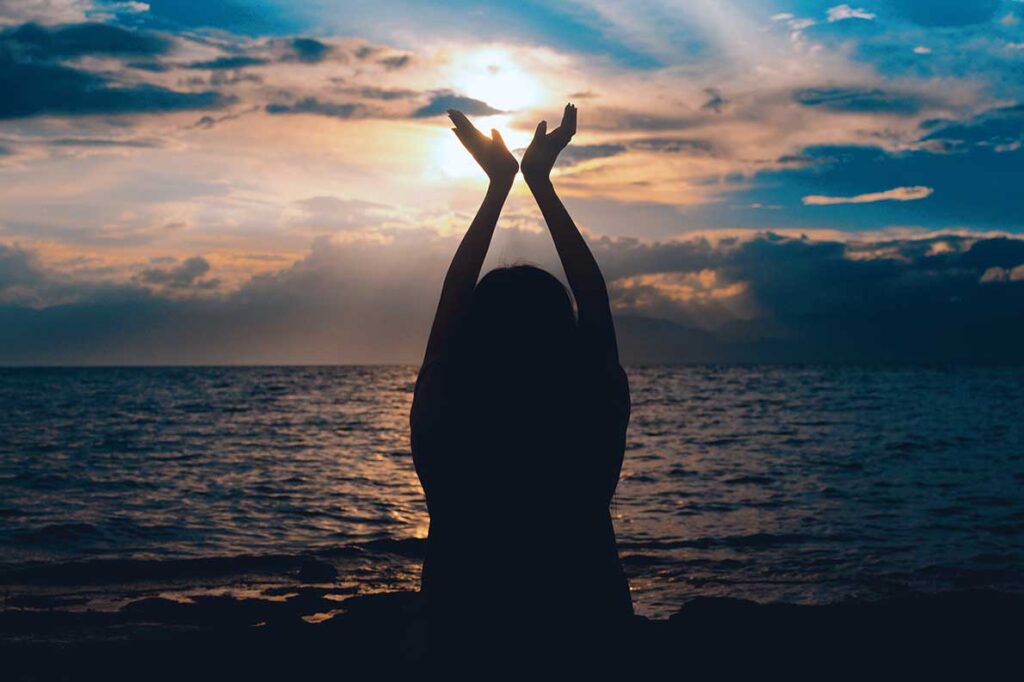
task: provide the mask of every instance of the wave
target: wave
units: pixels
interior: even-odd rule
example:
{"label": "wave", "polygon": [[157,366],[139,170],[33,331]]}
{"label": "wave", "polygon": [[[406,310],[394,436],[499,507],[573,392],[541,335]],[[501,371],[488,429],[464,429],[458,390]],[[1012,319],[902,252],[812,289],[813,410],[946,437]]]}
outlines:
{"label": "wave", "polygon": [[299,574],[304,568],[328,558],[359,557],[373,558],[385,554],[413,560],[421,560],[425,551],[425,541],[414,538],[402,539],[379,539],[297,553],[245,554],[230,556],[154,559],[92,559],[80,561],[54,562],[29,561],[0,566],[0,585],[108,585],[135,582],[212,578],[248,574]]}
{"label": "wave", "polygon": [[718,548],[765,548],[785,545],[839,543],[849,540],[848,536],[836,535],[824,536],[798,533],[788,534],[754,533],[755,534],[714,537],[703,537],[686,540],[664,541],[653,540],[638,542],[620,541],[618,545],[620,549],[629,550],[709,549]]}

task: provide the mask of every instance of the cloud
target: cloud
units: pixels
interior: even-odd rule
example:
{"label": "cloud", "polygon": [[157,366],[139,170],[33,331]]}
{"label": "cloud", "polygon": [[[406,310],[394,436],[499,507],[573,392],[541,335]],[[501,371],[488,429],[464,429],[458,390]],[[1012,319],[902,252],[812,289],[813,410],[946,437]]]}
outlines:
{"label": "cloud", "polygon": [[827,10],[827,18],[830,23],[851,19],[870,20],[874,20],[876,15],[863,9],[856,9],[847,4],[843,4],[832,7]]}
{"label": "cloud", "polygon": [[31,286],[39,284],[45,277],[39,267],[34,254],[30,251],[22,248],[16,244],[10,245],[0,243],[0,295],[9,293],[11,289],[21,286]]}
{"label": "cloud", "polygon": [[[626,362],[657,361],[1024,361],[1019,339],[1024,329],[1024,282],[1013,274],[1024,262],[1024,240],[943,234],[901,239],[817,240],[764,233],[714,239],[701,237],[663,242],[596,238],[590,244],[608,280]],[[316,240],[308,255],[283,269],[256,276],[233,292],[219,292],[208,278],[210,266],[200,257],[144,269],[133,281],[77,286],[78,300],[40,305],[44,295],[65,296],[68,276],[41,267],[31,252],[6,245],[0,251],[0,363],[107,362],[228,363],[415,361],[421,356],[442,278],[459,239],[423,231]],[[496,234],[498,252],[515,247],[515,262],[525,257],[557,272],[548,235],[507,229]],[[493,252],[487,267],[505,260]]]}
{"label": "cloud", "polygon": [[0,83],[4,83],[4,97],[0,99],[0,119],[22,118],[44,114],[74,116],[101,114],[156,113],[219,107],[229,103],[232,99],[213,91],[189,92],[176,91],[149,84],[119,87],[102,77],[65,66],[15,62],[0,55]]}
{"label": "cloud", "polygon": [[717,114],[721,114],[726,106],[727,102],[723,97],[720,91],[715,88],[707,88],[705,91],[709,98],[701,107],[701,109],[711,111]]}
{"label": "cloud", "polygon": [[980,280],[983,283],[1006,282],[1019,282],[1024,281],[1024,264],[1011,268],[1004,268],[996,266],[986,269]]}
{"label": "cloud", "polygon": [[273,103],[266,105],[265,111],[271,115],[288,114],[312,114],[344,119],[352,118],[358,115],[361,110],[360,104],[345,102],[341,103],[323,102],[313,97],[309,97],[291,104]]}
{"label": "cloud", "polygon": [[615,156],[626,152],[626,146],[619,144],[599,144],[595,145],[571,145],[567,147],[558,155],[558,167],[571,167],[587,161]]}
{"label": "cloud", "polygon": [[835,197],[816,195],[805,196],[802,201],[806,205],[862,204],[883,201],[911,201],[924,199],[933,194],[934,190],[930,187],[918,186],[899,187],[886,191],[862,194],[850,197]]}
{"label": "cloud", "polygon": [[[481,101],[444,91],[431,93],[429,102],[409,112],[408,108],[380,107],[380,103],[402,102],[422,98],[424,93],[403,88],[387,89],[371,86],[354,86],[340,89],[354,99],[340,102],[325,101],[313,96],[304,97],[292,103],[274,102],[265,106],[264,110],[271,115],[288,114],[312,114],[341,119],[366,118],[384,118],[389,119],[409,117],[426,118],[444,114],[451,108],[459,109],[470,116],[485,116],[503,113]],[[370,102],[353,101],[362,99]]]}
{"label": "cloud", "polygon": [[398,52],[381,46],[365,44],[355,49],[352,54],[357,60],[382,66],[389,71],[404,69],[415,61],[412,54],[405,52]]}
{"label": "cloud", "polygon": [[588,110],[586,122],[588,129],[599,131],[646,131],[655,132],[681,130],[693,127],[702,123],[702,118],[694,114],[666,114],[607,107],[601,107]]}
{"label": "cloud", "polygon": [[306,228],[316,233],[335,233],[339,231],[358,230],[365,229],[368,224],[373,224],[375,214],[386,213],[388,207],[378,203],[355,199],[345,199],[333,196],[322,195],[312,197],[294,202],[299,214],[289,221],[291,225]]}
{"label": "cloud", "polygon": [[412,61],[411,55],[407,54],[399,54],[380,58],[377,63],[388,69],[394,70],[403,68],[409,65]]}
{"label": "cloud", "polygon": [[212,270],[209,262],[201,256],[195,256],[187,259],[181,263],[167,268],[154,267],[145,269],[138,273],[136,280],[143,284],[160,286],[178,290],[192,288],[207,289],[214,288],[219,285],[219,281],[215,279],[202,279]]}
{"label": "cloud", "polygon": [[240,55],[236,56],[223,56],[210,60],[198,62],[194,62],[188,65],[189,69],[212,70],[239,69],[255,66],[261,66],[268,63],[267,59],[256,57]]}
{"label": "cloud", "polygon": [[954,121],[934,120],[924,122],[923,127],[930,132],[922,138],[922,142],[942,142],[941,150],[947,152],[962,152],[973,147],[985,147],[995,149],[1010,149],[1024,140],[1024,104],[1018,104],[1013,106],[1001,107],[984,112],[966,121]]}
{"label": "cloud", "polygon": [[288,43],[290,50],[289,59],[293,59],[305,63],[318,63],[323,61],[329,56],[332,51],[332,47],[318,40],[308,38],[294,38]]}
{"label": "cloud", "polygon": [[168,40],[155,34],[129,30],[98,23],[91,23],[48,29],[31,23],[0,33],[0,79],[5,94],[0,100],[0,120],[41,115],[62,115],[71,116],[105,114],[154,113],[218,107],[227,103],[232,99],[212,91],[189,92],[172,90],[150,83],[119,83],[109,76],[66,65],[60,60],[91,56],[144,57],[164,54],[171,47]]}
{"label": "cloud", "polygon": [[707,140],[684,138],[643,138],[630,141],[629,147],[641,151],[647,151],[671,153],[685,153],[697,155],[710,154],[714,148],[713,143]]}
{"label": "cloud", "polygon": [[91,7],[91,3],[86,0],[0,0],[0,25],[9,24],[21,24],[27,22],[62,23],[64,24],[84,21],[86,13]]}
{"label": "cloud", "polygon": [[54,138],[56,139],[47,140],[45,144],[52,147],[74,147],[97,148],[156,148],[161,146],[160,142],[156,140],[144,139],[117,139],[95,138]]}
{"label": "cloud", "polygon": [[106,55],[136,57],[165,54],[170,48],[170,41],[159,35],[146,32],[128,30],[102,23],[86,23],[49,29],[35,24],[30,23],[0,34],[0,50],[35,59],[48,59],[78,57],[86,55]]}
{"label": "cloud", "polygon": [[442,91],[434,94],[429,103],[416,110],[412,115],[416,118],[426,118],[446,114],[449,109],[457,109],[468,115],[477,116],[488,116],[503,113],[502,111],[493,107],[482,101],[468,97],[457,95],[449,91]]}
{"label": "cloud", "polygon": [[385,88],[374,86],[361,86],[357,87],[347,88],[346,91],[356,96],[367,99],[386,101],[392,101],[413,99],[421,96],[420,91],[402,88]]}
{"label": "cloud", "polygon": [[802,88],[793,92],[794,101],[808,107],[817,107],[839,112],[866,113],[886,113],[900,115],[915,115],[922,107],[923,102],[920,96],[910,94],[885,91],[879,88],[837,87],[815,87],[813,88]]}

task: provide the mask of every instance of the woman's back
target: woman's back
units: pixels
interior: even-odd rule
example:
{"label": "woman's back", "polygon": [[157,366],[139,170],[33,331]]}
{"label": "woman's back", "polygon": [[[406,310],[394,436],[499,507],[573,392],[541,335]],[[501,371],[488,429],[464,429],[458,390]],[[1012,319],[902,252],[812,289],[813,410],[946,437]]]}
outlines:
{"label": "woman's back", "polygon": [[[438,366],[426,369],[417,388],[443,402],[445,409],[413,417],[413,447],[418,471],[426,489],[431,523],[422,589],[433,608],[461,611],[503,603],[505,612],[543,609],[572,617],[617,616],[630,613],[628,587],[620,567],[609,513],[610,491],[618,475],[629,408],[628,388],[621,376],[577,361],[560,368],[546,367],[540,373],[521,368],[517,376],[483,376],[472,366]],[[438,391],[423,387],[430,382],[446,388]]]}

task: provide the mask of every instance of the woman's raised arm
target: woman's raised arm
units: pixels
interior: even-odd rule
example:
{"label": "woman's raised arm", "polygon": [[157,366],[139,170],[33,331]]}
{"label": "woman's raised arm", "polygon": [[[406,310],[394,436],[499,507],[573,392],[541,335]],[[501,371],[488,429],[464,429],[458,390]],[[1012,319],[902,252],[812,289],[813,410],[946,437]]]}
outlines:
{"label": "woman's raised arm", "polygon": [[550,172],[559,153],[566,147],[576,131],[577,108],[569,103],[565,108],[561,126],[548,134],[546,121],[541,121],[536,130],[534,138],[524,154],[522,165],[523,175],[535,198],[547,224],[578,307],[580,329],[607,362],[618,364],[618,352],[608,293],[603,275],[587,244],[558,196],[550,179]]}
{"label": "woman's raised arm", "polygon": [[424,364],[440,358],[448,347],[467,310],[469,300],[476,285],[499,216],[518,170],[518,164],[496,129],[489,138],[476,129],[462,112],[449,109],[449,115],[454,125],[453,131],[465,147],[481,166],[490,179],[488,190],[476,215],[455,254],[446,275],[426,350]]}

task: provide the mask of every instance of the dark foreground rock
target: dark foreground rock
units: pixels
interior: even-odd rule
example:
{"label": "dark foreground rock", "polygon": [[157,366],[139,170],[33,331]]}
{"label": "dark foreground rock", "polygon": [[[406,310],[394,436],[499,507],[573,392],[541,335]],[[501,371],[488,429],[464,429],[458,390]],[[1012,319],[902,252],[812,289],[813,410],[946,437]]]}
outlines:
{"label": "dark foreground rock", "polygon": [[[658,677],[706,679],[785,674],[823,679],[856,676],[918,679],[928,674],[975,680],[1016,678],[1024,612],[1024,597],[984,591],[909,596],[873,603],[851,602],[828,606],[763,605],[731,599],[696,599],[666,622],[636,618],[618,632],[576,639],[574,627],[548,627],[550,645],[543,660],[507,637],[490,643],[492,653],[483,657],[456,642],[440,657],[429,643],[444,636],[419,619],[416,594],[396,593],[340,599],[328,590],[310,587],[291,590],[284,600],[201,597],[185,603],[158,598],[140,599],[114,612],[81,612],[8,606],[0,615],[0,675],[4,680],[115,679],[164,680],[298,679],[302,678],[379,679],[437,671],[483,679],[517,676],[545,678],[557,673],[579,672],[626,679]],[[478,645],[488,639],[487,624],[468,624]],[[550,652],[572,651],[561,660],[551,660]],[[538,625],[552,625],[539,616]]]}

